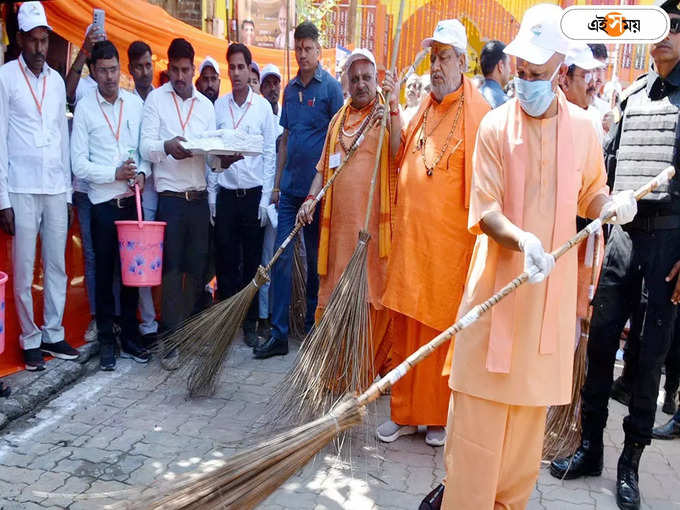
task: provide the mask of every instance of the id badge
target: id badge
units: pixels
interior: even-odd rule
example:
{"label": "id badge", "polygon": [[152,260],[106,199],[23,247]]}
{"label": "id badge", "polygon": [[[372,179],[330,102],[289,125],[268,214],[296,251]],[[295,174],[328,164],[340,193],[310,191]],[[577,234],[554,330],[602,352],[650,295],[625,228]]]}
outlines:
{"label": "id badge", "polygon": [[329,167],[330,169],[334,169],[340,166],[342,160],[341,157],[341,153],[337,153],[331,154],[329,157]]}

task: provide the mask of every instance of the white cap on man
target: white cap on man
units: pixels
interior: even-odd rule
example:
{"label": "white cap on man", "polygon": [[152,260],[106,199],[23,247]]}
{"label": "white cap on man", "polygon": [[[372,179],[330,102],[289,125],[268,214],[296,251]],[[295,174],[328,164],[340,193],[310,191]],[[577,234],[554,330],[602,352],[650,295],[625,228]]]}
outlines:
{"label": "white cap on man", "polygon": [[376,62],[374,57],[370,50],[363,48],[358,48],[353,50],[346,60],[344,64],[344,71],[348,71],[350,67],[353,63],[357,61],[364,60],[371,62],[376,67]]}
{"label": "white cap on man", "polygon": [[44,8],[40,1],[27,1],[21,5],[18,12],[17,19],[20,31],[24,32],[28,32],[38,27],[44,27],[52,31],[52,27],[48,25]]}
{"label": "white cap on man", "polygon": [[512,42],[505,47],[504,52],[522,59],[536,65],[544,65],[556,52],[567,56],[570,52],[571,44],[562,31],[560,23],[564,11],[556,5],[550,4],[537,4],[526,11],[523,17],[518,34]]}
{"label": "white cap on man", "polygon": [[589,71],[596,69],[601,68],[606,66],[605,62],[595,59],[589,46],[584,43],[579,43],[578,45],[574,46],[566,57],[565,61],[565,65],[569,66],[574,65],[584,70]]}
{"label": "white cap on man", "polygon": [[209,56],[207,56],[202,62],[200,65],[199,70],[199,76],[207,65],[214,69],[219,77],[220,73],[219,65],[215,59]]}
{"label": "white cap on man", "polygon": [[459,20],[455,19],[441,20],[437,25],[435,29],[432,37],[427,38],[422,41],[422,48],[430,48],[434,42],[454,47],[460,53],[466,53],[467,49],[467,37],[465,28]]}
{"label": "white cap on man", "polygon": [[272,64],[268,64],[263,67],[261,74],[261,78],[260,82],[262,83],[267,76],[269,75],[273,75],[277,76],[281,81],[281,75],[279,69],[276,65]]}

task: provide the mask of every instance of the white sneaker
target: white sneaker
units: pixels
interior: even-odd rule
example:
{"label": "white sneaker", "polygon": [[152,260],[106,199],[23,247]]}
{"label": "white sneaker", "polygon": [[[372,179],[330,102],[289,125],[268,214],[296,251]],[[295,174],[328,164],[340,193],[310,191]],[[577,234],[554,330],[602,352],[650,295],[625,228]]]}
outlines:
{"label": "white sneaker", "polygon": [[388,420],[379,426],[376,430],[377,437],[383,442],[389,443],[393,442],[402,436],[415,434],[417,431],[417,426],[399,425],[390,420]]}
{"label": "white sneaker", "polygon": [[96,321],[95,319],[92,319],[89,324],[84,334],[84,340],[88,343],[94,342],[97,338],[98,333]]}
{"label": "white sneaker", "polygon": [[435,447],[439,447],[445,445],[446,433],[444,427],[432,427],[428,426],[425,438],[425,442],[429,445]]}

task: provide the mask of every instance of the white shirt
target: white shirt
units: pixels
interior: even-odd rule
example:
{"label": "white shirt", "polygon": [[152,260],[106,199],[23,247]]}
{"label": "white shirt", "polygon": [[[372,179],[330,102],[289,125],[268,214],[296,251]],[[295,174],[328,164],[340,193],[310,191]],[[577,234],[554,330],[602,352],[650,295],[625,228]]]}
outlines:
{"label": "white shirt", "polygon": [[208,178],[209,203],[215,203],[218,186],[228,189],[246,189],[262,186],[261,204],[268,205],[269,203],[275,175],[276,153],[275,149],[276,137],[276,127],[271,105],[266,99],[249,89],[248,95],[244,103],[240,106],[236,104],[231,93],[219,98],[215,104],[215,112],[218,129],[236,129],[251,134],[260,134],[264,138],[263,154],[255,156],[247,156],[233,164],[220,173],[210,172]]}
{"label": "white shirt", "polygon": [[[96,88],[88,94],[77,104],[74,115],[71,143],[72,172],[79,178],[89,182],[88,197],[93,204],[105,202],[114,198],[130,195],[131,191],[126,180],[115,179],[116,168],[128,159],[129,151],[133,150],[138,169],[148,177],[151,173],[150,164],[139,156],[139,137],[143,112],[143,104],[141,99],[122,89],[114,103],[110,103],[103,98]],[[117,142],[114,133],[118,131],[120,135]]]}
{"label": "white shirt", "polygon": [[[164,152],[164,142],[177,136],[188,138],[199,136],[203,132],[215,130],[215,114],[213,104],[203,95],[192,88],[192,95],[187,100],[183,100],[173,92],[172,83],[168,82],[162,86],[150,92],[144,104],[144,111],[141,131],[140,152],[143,158],[153,163],[154,184],[157,192],[170,191],[180,192],[206,189],[206,156],[196,156],[178,161]],[[185,126],[184,131],[180,122],[180,116]]]}
{"label": "white shirt", "polygon": [[283,133],[284,129],[280,124],[281,111],[281,107],[279,105],[278,112],[279,113],[275,113],[274,114],[272,110],[272,115],[274,116],[274,120],[276,129],[276,137],[280,136]]}
{"label": "white shirt", "polygon": [[[97,89],[97,82],[88,73],[88,75],[80,79],[76,88],[75,97],[75,104],[76,104],[91,91]],[[77,178],[75,175],[72,182],[74,192],[75,191],[84,193],[88,193],[89,189],[87,181]]]}
{"label": "white shirt", "polygon": [[600,112],[601,116],[603,116],[611,110],[610,103],[605,100],[597,96],[596,95],[593,99],[592,105]]}
{"label": "white shirt", "polygon": [[[142,196],[143,204],[144,209],[149,209],[155,211],[157,210],[158,197],[153,179],[147,179],[143,192]],[[132,88],[132,94],[139,98],[144,102],[136,88]],[[153,85],[150,90],[154,90]]]}
{"label": "white shirt", "polygon": [[[54,194],[67,193],[67,202],[71,203],[71,179],[68,129],[66,114],[66,95],[64,82],[60,75],[46,64],[38,77],[29,70],[22,56],[0,67],[0,209],[10,208],[9,193]],[[42,100],[42,114],[37,108]],[[26,78],[20,69],[22,65]]]}
{"label": "white shirt", "polygon": [[604,140],[605,135],[604,130],[602,123],[602,116],[598,108],[592,104],[590,104],[586,111],[591,118],[595,128],[600,144],[602,144]]}

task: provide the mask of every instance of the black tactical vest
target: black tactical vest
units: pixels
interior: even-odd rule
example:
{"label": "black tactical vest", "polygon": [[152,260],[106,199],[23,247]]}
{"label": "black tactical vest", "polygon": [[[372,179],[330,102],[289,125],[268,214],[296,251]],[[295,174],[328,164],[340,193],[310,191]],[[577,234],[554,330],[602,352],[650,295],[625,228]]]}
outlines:
{"label": "black tactical vest", "polygon": [[[646,183],[669,165],[675,165],[678,160],[678,135],[680,108],[680,89],[659,100],[651,101],[644,87],[628,97],[623,119],[621,138],[618,151],[613,192],[639,188]],[[643,200],[649,202],[664,203],[671,202],[671,197],[680,198],[680,187],[677,175],[670,183],[647,195]]]}

